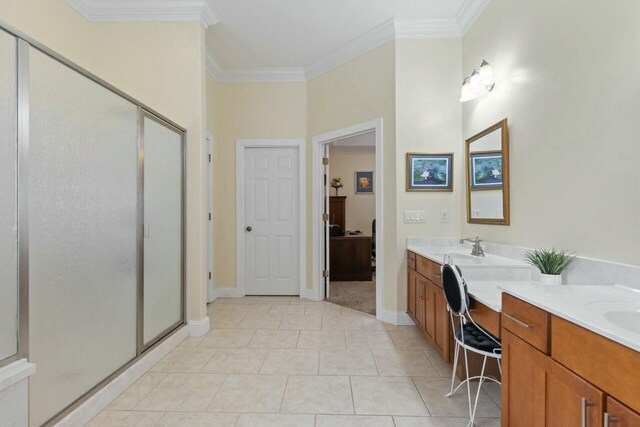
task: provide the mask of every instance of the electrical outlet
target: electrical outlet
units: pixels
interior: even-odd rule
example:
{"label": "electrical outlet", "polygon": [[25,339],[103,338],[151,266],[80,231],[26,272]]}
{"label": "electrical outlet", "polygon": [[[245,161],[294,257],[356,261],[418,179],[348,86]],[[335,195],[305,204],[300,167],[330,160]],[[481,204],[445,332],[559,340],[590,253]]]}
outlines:
{"label": "electrical outlet", "polygon": [[447,210],[441,210],[440,215],[440,222],[443,223],[448,223],[449,221],[449,211]]}
{"label": "electrical outlet", "polygon": [[425,211],[404,211],[404,224],[421,223],[425,223]]}

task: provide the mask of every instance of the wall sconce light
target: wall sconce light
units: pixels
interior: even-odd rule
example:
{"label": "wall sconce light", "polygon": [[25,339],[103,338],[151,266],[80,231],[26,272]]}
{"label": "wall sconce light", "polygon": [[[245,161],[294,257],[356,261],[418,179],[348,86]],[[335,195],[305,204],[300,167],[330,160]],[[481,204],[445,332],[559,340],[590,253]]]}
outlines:
{"label": "wall sconce light", "polygon": [[465,78],[462,85],[460,102],[466,102],[475,99],[480,94],[484,92],[491,92],[495,85],[495,77],[492,69],[489,63],[485,60],[483,60],[479,69],[475,69],[471,75],[471,76]]}

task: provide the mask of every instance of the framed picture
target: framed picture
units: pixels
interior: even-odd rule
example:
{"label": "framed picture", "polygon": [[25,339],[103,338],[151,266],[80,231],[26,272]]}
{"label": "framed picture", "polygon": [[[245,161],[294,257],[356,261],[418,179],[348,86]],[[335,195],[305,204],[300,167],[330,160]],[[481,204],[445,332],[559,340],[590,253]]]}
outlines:
{"label": "framed picture", "polygon": [[484,151],[471,153],[469,158],[470,164],[470,190],[480,190],[501,189],[503,185],[503,159],[501,151]]}
{"label": "framed picture", "polygon": [[406,187],[406,191],[453,191],[453,153],[437,154],[411,153],[407,153]]}
{"label": "framed picture", "polygon": [[355,171],[355,184],[354,186],[356,194],[374,194],[374,189],[373,184],[374,182],[373,177],[374,171]]}

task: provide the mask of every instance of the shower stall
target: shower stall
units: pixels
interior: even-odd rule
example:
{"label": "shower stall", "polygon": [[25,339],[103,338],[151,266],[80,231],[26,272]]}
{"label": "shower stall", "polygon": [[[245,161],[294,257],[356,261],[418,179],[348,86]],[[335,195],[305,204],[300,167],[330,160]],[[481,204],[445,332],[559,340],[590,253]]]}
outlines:
{"label": "shower stall", "polygon": [[185,130],[125,94],[20,33],[0,26],[0,367],[26,357],[38,370],[29,380],[29,425],[52,424],[185,323],[184,236],[184,160]]}

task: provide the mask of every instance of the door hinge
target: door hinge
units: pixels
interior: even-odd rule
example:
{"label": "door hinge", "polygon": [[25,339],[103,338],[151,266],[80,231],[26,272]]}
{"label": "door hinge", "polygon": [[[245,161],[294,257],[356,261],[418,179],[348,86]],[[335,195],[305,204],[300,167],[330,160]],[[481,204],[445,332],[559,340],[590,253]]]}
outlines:
{"label": "door hinge", "polygon": [[212,160],[212,156],[210,153],[208,156],[208,161],[211,162]]}
{"label": "door hinge", "polygon": [[328,222],[329,220],[329,214],[327,213],[323,213],[322,217],[323,221]]}
{"label": "door hinge", "polygon": [[208,279],[211,280],[212,278],[212,272],[208,272]]}
{"label": "door hinge", "polygon": [[323,157],[322,162],[323,165],[329,165],[329,158],[327,157]]}
{"label": "door hinge", "polygon": [[329,270],[324,270],[323,273],[323,278],[328,278],[329,276]]}
{"label": "door hinge", "polygon": [[210,211],[208,214],[208,218],[210,222],[212,219],[212,215]]}

